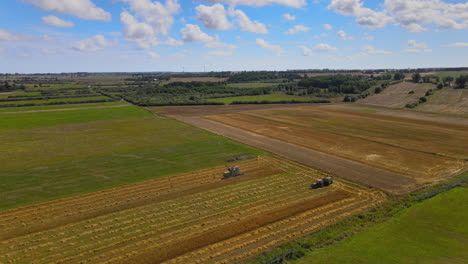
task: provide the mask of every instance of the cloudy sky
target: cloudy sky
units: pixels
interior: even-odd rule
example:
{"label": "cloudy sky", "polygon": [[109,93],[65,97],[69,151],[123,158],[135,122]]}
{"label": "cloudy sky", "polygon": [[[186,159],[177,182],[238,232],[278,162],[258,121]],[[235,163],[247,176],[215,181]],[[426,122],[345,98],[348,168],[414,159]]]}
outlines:
{"label": "cloudy sky", "polygon": [[396,68],[468,66],[468,2],[447,0],[152,0],[0,0],[0,72],[16,72],[145,71],[204,71],[239,70],[275,70],[317,68],[347,69],[354,68]]}

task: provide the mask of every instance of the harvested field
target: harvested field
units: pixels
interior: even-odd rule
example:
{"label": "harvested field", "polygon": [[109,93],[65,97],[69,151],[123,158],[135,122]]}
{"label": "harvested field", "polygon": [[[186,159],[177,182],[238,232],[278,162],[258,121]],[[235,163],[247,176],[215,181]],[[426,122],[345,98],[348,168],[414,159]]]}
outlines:
{"label": "harvested field", "polygon": [[[1,228],[20,229],[21,225],[38,226],[48,221],[47,217],[72,218],[79,213],[95,212],[112,206],[114,212],[65,225],[61,224],[49,229],[44,228],[28,235],[13,235],[7,240],[0,241],[0,263],[152,263],[156,262],[181,263],[200,263],[235,262],[276,246],[290,239],[308,234],[319,228],[333,223],[350,215],[362,212],[386,199],[380,192],[339,180],[329,187],[314,190],[309,187],[315,178],[326,176],[328,174],[277,158],[267,157],[240,162],[241,169],[245,169],[245,175],[227,180],[220,180],[221,167],[174,176],[141,184],[135,184],[91,194],[64,199],[3,212],[0,216]],[[11,219],[22,220],[16,227],[5,227],[4,223],[12,223]],[[68,208],[68,212],[63,211],[64,207]],[[43,215],[42,210],[48,211]]]}
{"label": "harvested field", "polygon": [[275,110],[267,110],[212,116],[205,117],[210,120],[241,128],[251,132],[340,157],[392,172],[409,176],[413,178],[421,184],[437,182],[462,172],[468,168],[466,163],[468,134],[465,126],[454,126],[439,127],[433,124],[409,120],[383,117],[379,118],[371,114],[346,113],[338,111],[304,107],[300,108]]}
{"label": "harvested field", "polygon": [[[384,91],[379,94],[375,94],[359,101],[360,104],[376,105],[380,106],[384,106],[394,108],[403,108],[406,104],[410,104],[417,103],[420,97],[423,97],[428,90],[436,88],[434,84],[418,84],[410,82],[403,82],[387,87]],[[409,93],[413,91],[413,95]]]}
{"label": "harvested field", "polygon": [[464,115],[468,114],[468,90],[464,89],[445,89],[437,92],[429,98],[428,102],[417,107],[416,109],[420,111],[435,112],[439,113],[460,114]]}

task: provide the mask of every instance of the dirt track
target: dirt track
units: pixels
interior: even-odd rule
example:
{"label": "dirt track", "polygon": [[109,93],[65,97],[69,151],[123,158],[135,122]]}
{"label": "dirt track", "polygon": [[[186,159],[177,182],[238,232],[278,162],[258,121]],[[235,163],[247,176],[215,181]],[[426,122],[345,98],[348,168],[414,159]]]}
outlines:
{"label": "dirt track", "polygon": [[256,134],[237,128],[218,123],[195,116],[191,116],[171,115],[171,117],[176,119],[221,135],[241,142],[279,155],[300,163],[326,171],[348,180],[355,181],[396,194],[407,193],[418,187],[415,180],[405,176],[369,167],[365,165],[323,153]]}

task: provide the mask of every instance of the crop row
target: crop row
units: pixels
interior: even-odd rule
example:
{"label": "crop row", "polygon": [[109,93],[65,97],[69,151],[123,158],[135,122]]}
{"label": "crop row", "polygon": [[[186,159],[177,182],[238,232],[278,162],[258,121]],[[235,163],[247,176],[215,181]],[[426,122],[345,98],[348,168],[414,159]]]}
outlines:
{"label": "crop row", "polygon": [[[41,244],[48,244],[48,248],[53,248],[56,243],[50,244],[50,240],[56,241],[63,250],[64,244],[60,245],[60,241],[65,239],[67,243],[80,243],[85,239],[85,235],[89,237],[94,236],[94,239],[102,239],[95,234],[106,229],[98,228],[101,224],[109,231],[117,230],[123,226],[127,229],[121,231],[130,230],[128,229],[138,230],[145,226],[153,230],[158,227],[149,225],[147,220],[154,223],[164,223],[163,219],[156,218],[155,211],[168,218],[167,214],[177,212],[180,214],[187,213],[189,218],[195,216],[192,214],[198,211],[201,212],[201,208],[189,210],[195,205],[207,206],[206,200],[213,204],[211,207],[218,209],[220,205],[219,203],[231,206],[235,205],[234,201],[243,201],[242,197],[249,197],[261,195],[271,200],[275,193],[270,189],[275,188],[277,192],[283,192],[283,195],[287,194],[285,187],[289,186],[293,187],[298,184],[298,179],[292,181],[287,177],[282,176],[277,179],[270,179],[269,183],[259,180],[256,185],[253,180],[246,184],[238,184],[233,188],[223,188],[224,190],[215,191],[202,194],[193,195],[185,205],[188,210],[184,210],[184,200],[177,203],[170,201],[165,204],[173,203],[172,207],[148,206],[154,208],[147,208],[143,207],[136,211],[132,211],[129,216],[126,211],[119,219],[119,215],[113,215],[101,217],[86,224],[81,223],[82,228],[92,230],[94,232],[68,232],[69,227],[56,229],[47,232],[30,235],[28,239],[19,238],[19,241],[12,240],[7,244],[16,246],[9,246],[10,250],[23,248],[15,253],[23,256],[30,249],[34,249]],[[181,218],[181,215],[174,215],[173,218],[182,223],[185,219]],[[68,237],[62,237],[70,233],[75,234],[75,239]],[[133,233],[125,234],[132,238],[135,237]],[[75,248],[75,244],[70,244],[70,248]],[[116,240],[111,235],[111,240]],[[260,205],[265,201],[259,201]],[[285,201],[289,200],[286,197]],[[212,210],[205,210],[208,212]],[[7,252],[10,254],[14,252]]]}

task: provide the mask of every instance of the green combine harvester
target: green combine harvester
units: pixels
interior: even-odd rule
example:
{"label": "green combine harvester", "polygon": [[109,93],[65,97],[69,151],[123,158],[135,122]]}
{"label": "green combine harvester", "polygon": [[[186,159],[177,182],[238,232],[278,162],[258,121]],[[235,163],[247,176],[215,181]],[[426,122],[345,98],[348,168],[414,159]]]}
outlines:
{"label": "green combine harvester", "polygon": [[239,176],[242,175],[238,166],[234,166],[232,167],[227,167],[228,171],[224,172],[223,177],[224,175],[224,179],[226,179]]}
{"label": "green combine harvester", "polygon": [[334,178],[330,176],[329,177],[325,177],[321,179],[317,179],[315,183],[310,186],[314,189],[316,189],[328,186],[332,184],[333,184]]}

